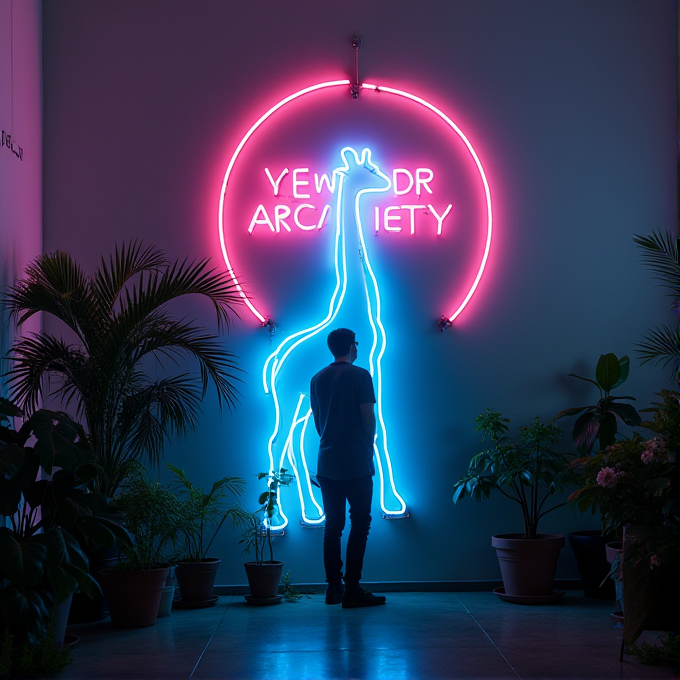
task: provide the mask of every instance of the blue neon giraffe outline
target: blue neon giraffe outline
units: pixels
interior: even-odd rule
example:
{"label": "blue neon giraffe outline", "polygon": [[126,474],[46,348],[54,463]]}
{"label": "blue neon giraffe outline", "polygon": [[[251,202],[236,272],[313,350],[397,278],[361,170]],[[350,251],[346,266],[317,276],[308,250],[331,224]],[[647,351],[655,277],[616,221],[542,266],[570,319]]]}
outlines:
{"label": "blue neon giraffe outline", "polygon": [[[388,436],[382,410],[382,359],[385,352],[387,337],[381,318],[382,308],[378,282],[370,262],[364,238],[360,212],[360,200],[366,194],[387,192],[392,186],[391,180],[372,159],[371,149],[365,147],[360,154],[353,147],[344,147],[340,153],[343,163],[332,172],[331,190],[335,195],[335,249],[335,287],[330,299],[326,317],[314,326],[298,331],[284,339],[266,359],[262,374],[265,393],[272,394],[275,410],[274,429],[268,441],[269,470],[287,467],[286,458],[295,475],[302,513],[302,524],[312,526],[322,524],[325,518],[321,507],[314,496],[304,448],[304,439],[311,415],[311,407],[302,405],[309,395],[300,392],[279,458],[279,464],[274,466],[274,446],[281,432],[281,409],[276,388],[276,379],[285,361],[297,347],[330,326],[342,307],[347,287],[347,256],[345,238],[345,215],[343,191],[346,179],[353,169],[364,169],[371,173],[371,179],[381,180],[382,186],[366,186],[355,193],[353,211],[358,237],[368,317],[373,334],[373,340],[369,356],[369,371],[374,378],[377,404],[377,430],[374,445],[374,452],[380,485],[380,503],[384,518],[408,516],[406,503],[396,489],[388,443]],[[272,529],[282,529],[289,523],[283,507],[279,489],[279,517],[272,521]],[[395,509],[387,509],[385,497],[385,481],[390,484],[393,499],[399,507]],[[316,518],[306,514],[305,495],[316,509]],[[302,466],[297,465],[296,443]]]}

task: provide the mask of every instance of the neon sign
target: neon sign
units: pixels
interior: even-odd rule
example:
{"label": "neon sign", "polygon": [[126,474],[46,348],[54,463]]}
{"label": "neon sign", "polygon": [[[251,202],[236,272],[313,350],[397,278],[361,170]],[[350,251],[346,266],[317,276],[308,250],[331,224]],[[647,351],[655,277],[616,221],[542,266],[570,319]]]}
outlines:
{"label": "neon sign", "polygon": [[[278,202],[270,211],[262,202],[256,207],[247,229],[250,235],[259,227],[266,227],[273,233],[293,233],[294,227],[303,231],[312,231],[321,229],[328,221],[331,210],[331,204],[325,203],[320,211],[316,204],[308,203],[293,205]],[[416,211],[433,217],[437,236],[442,234],[444,221],[450,213],[453,206],[451,203],[438,210],[431,202],[427,204],[400,204],[374,208],[374,229],[376,233],[383,231],[397,233],[404,229],[413,236],[416,232]],[[395,196],[403,196],[413,190],[418,198],[425,192],[434,194],[430,185],[434,179],[434,171],[428,168],[417,168],[414,173],[405,168],[397,168],[393,171],[391,182]],[[269,168],[265,166],[264,174],[271,185],[274,197],[279,197],[283,178],[290,174],[292,178],[292,200],[312,198],[311,193],[301,193],[301,187],[312,183],[307,179],[300,179],[301,176],[310,176],[310,168],[295,168],[292,172],[284,167],[275,180]],[[335,194],[336,176],[333,172],[330,180],[327,173],[320,174],[315,172],[313,176],[315,192],[318,198],[326,186],[326,193]],[[403,176],[407,184],[399,187],[399,178]],[[403,218],[409,225],[404,228],[400,224]],[[304,210],[305,221],[300,217]]]}
{"label": "neon sign", "polygon": [[[404,498],[397,492],[388,442],[388,431],[383,412],[383,384],[382,365],[388,338],[384,323],[381,287],[365,239],[370,236],[389,243],[451,240],[469,223],[480,233],[480,248],[470,250],[477,262],[461,294],[456,294],[451,312],[441,316],[450,324],[459,317],[477,291],[489,258],[493,224],[489,183],[476,151],[458,126],[442,111],[420,97],[392,88],[367,84],[361,86],[369,97],[389,98],[433,115],[460,148],[471,169],[456,179],[468,183],[453,196],[451,180],[442,169],[421,158],[412,163],[377,164],[369,147],[352,145],[341,149],[337,168],[310,158],[292,164],[273,157],[249,166],[248,196],[233,188],[238,167],[243,167],[246,149],[256,145],[257,138],[272,128],[268,120],[285,108],[340,87],[345,93],[349,80],[323,82],[295,92],[274,105],[254,123],[240,141],[232,155],[223,179],[218,216],[221,249],[229,272],[247,307],[264,326],[270,317],[261,310],[267,296],[248,296],[235,272],[243,256],[242,248],[254,248],[259,244],[332,239],[334,250],[333,288],[318,321],[293,332],[278,343],[263,363],[262,389],[271,396],[274,406],[274,424],[266,446],[270,469],[292,468],[296,475],[303,524],[318,525],[324,521],[323,510],[314,496],[304,447],[311,413],[307,394],[298,392],[289,405],[290,392],[280,392],[277,382],[300,353],[335,321],[346,299],[353,253],[348,251],[347,235],[354,232],[358,244],[365,309],[372,337],[368,360],[376,389],[378,425],[374,451],[380,483],[380,503],[384,517],[406,516],[408,512]],[[460,201],[460,191],[476,192],[481,198],[474,210]],[[280,498],[280,513],[272,528],[282,528],[289,523]],[[225,211],[237,203],[242,207],[238,219],[225,218]],[[348,188],[348,182],[360,176],[359,184]],[[236,234],[241,232],[246,241],[237,241]],[[241,252],[234,266],[233,256]]]}

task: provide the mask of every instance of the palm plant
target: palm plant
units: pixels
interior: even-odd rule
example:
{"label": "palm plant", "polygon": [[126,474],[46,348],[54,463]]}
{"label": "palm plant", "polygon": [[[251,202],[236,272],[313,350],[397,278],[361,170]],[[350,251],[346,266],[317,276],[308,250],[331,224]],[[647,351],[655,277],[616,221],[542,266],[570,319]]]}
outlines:
{"label": "palm plant", "polygon": [[[183,435],[197,427],[201,402],[211,381],[215,386],[220,406],[234,407],[236,397],[237,368],[234,355],[222,348],[217,336],[196,325],[193,320],[175,319],[168,308],[171,302],[186,295],[200,295],[211,302],[219,328],[229,329],[241,298],[227,273],[208,268],[208,260],[168,262],[162,251],[133,242],[116,249],[107,262],[103,257],[93,276],[85,274],[69,253],[58,251],[42,255],[28,266],[24,277],[10,290],[4,301],[19,324],[40,311],[60,321],[76,342],[45,331],[16,340],[11,351],[12,367],[7,373],[16,401],[29,412],[36,410],[45,389],[60,397],[65,408],[72,404],[86,421],[89,441],[102,474],[97,477],[97,490],[112,498],[134,461],[144,460],[158,466],[163,444],[171,435]],[[167,363],[184,369],[168,376]],[[189,364],[198,365],[198,372]]]}
{"label": "palm plant", "polygon": [[[671,308],[677,313],[680,309],[680,240],[668,233],[660,231],[649,236],[635,236],[634,241],[641,248],[643,261],[654,273],[657,280],[661,281],[660,285],[668,291],[666,295],[672,299]],[[664,324],[651,329],[637,346],[637,353],[643,363],[659,364],[663,367],[670,366],[674,380],[680,381],[680,324],[676,323],[675,327]]]}
{"label": "palm plant", "polygon": [[[236,526],[248,521],[249,516],[241,507],[238,501],[243,495],[245,482],[241,477],[227,476],[213,483],[210,491],[206,493],[203,488],[195,485],[190,481],[184,471],[168,463],[167,468],[177,477],[176,487],[181,494],[178,507],[180,518],[178,529],[184,536],[184,546],[181,556],[181,561],[191,561],[198,562],[206,559],[209,549],[228,518]],[[236,505],[230,505],[225,501],[229,496],[237,499]]]}

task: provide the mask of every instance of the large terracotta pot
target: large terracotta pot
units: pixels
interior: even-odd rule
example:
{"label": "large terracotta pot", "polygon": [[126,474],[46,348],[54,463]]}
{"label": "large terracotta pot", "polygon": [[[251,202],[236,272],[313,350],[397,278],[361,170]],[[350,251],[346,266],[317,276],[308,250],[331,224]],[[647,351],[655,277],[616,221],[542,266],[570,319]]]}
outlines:
{"label": "large terracotta pot", "polygon": [[175,572],[182,602],[187,603],[205,602],[216,599],[213,593],[213,588],[221,562],[220,558],[206,558],[200,561],[192,562],[182,562],[177,565]]}
{"label": "large terracotta pot", "polygon": [[154,625],[156,621],[163,588],[169,571],[168,567],[144,571],[133,571],[113,570],[102,572],[102,578],[105,592],[109,605],[112,624],[117,627],[144,627]]}
{"label": "large terracotta pot", "polygon": [[564,535],[540,534],[534,539],[525,539],[522,534],[501,534],[492,537],[492,545],[496,548],[506,596],[548,596],[553,594],[554,578],[560,551],[565,543]]}
{"label": "large terracotta pot", "polygon": [[281,577],[283,562],[277,561],[272,562],[247,562],[243,564],[245,568],[250,588],[250,598],[253,600],[267,600],[271,601],[278,598],[279,585]]}
{"label": "large terracotta pot", "polygon": [[591,598],[614,600],[615,596],[613,581],[606,578],[610,569],[606,556],[605,544],[600,530],[585,530],[569,533],[568,539],[576,560],[582,585],[584,596]]}

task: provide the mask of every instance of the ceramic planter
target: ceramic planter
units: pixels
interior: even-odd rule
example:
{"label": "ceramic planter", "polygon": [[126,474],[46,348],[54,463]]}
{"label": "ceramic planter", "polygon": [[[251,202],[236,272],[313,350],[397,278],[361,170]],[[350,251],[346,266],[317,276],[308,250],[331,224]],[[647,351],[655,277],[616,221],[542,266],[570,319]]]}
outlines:
{"label": "ceramic planter", "polygon": [[565,543],[564,536],[553,534],[540,534],[534,539],[525,539],[522,534],[501,534],[492,537],[492,544],[496,549],[504,586],[504,594],[498,593],[510,601],[533,603],[549,602],[562,596],[564,591],[554,591],[554,578],[560,551]]}
{"label": "ceramic planter", "polygon": [[175,589],[174,585],[165,586],[162,590],[162,592],[157,615],[158,618],[169,616],[172,608]]}
{"label": "ceramic planter", "polygon": [[[97,594],[92,598],[83,593],[76,592],[73,598],[68,621],[68,625],[95,622],[105,619],[109,614],[108,603],[104,595]],[[118,562],[119,548],[113,549],[102,549],[93,554],[86,552],[89,562],[90,574],[99,584],[103,591],[103,582],[101,574],[105,570],[113,568]]]}
{"label": "ceramic planter", "polygon": [[609,564],[613,564],[617,557],[621,556],[623,552],[623,541],[617,541],[605,544],[605,549],[606,559]]}
{"label": "ceramic planter", "polygon": [[272,562],[246,562],[244,565],[250,588],[250,595],[245,597],[247,601],[254,604],[275,604],[281,601],[281,597],[278,593],[282,571],[283,563],[279,561]]}
{"label": "ceramic planter", "polygon": [[162,593],[168,573],[168,567],[142,571],[109,570],[102,573],[102,579],[109,606],[112,624],[117,627],[133,628],[150,626],[155,624],[159,608]]}
{"label": "ceramic planter", "polygon": [[590,598],[614,600],[615,596],[613,582],[609,579],[605,580],[610,568],[606,556],[605,544],[600,530],[585,530],[570,533],[568,539],[576,560],[582,585],[584,595]]}
{"label": "ceramic planter", "polygon": [[213,588],[221,562],[220,558],[206,558],[200,561],[192,562],[180,562],[176,567],[175,573],[179,589],[179,598],[182,603],[189,605],[193,603],[215,603],[217,598],[213,593]]}
{"label": "ceramic planter", "polygon": [[54,641],[54,645],[60,647],[64,645],[66,633],[66,628],[72,603],[73,593],[63,601],[55,605],[53,615],[55,623]]}

